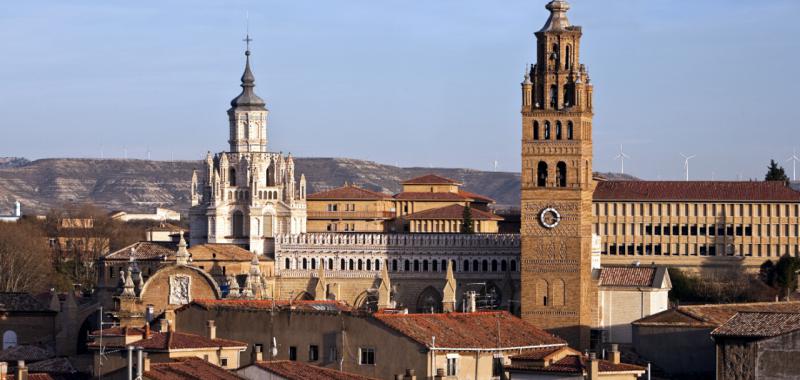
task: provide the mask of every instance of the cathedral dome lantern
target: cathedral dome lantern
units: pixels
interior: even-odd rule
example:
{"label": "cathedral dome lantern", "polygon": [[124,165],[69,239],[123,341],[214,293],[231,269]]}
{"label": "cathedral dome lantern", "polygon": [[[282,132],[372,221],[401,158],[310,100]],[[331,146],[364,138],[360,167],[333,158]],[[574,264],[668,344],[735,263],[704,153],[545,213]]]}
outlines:
{"label": "cathedral dome lantern", "polygon": [[546,5],[546,9],[550,11],[551,13],[546,23],[539,32],[558,31],[564,30],[571,25],[570,24],[566,14],[570,7],[569,3],[564,0],[554,0]]}
{"label": "cathedral dome lantern", "polygon": [[246,61],[244,72],[241,78],[241,82],[242,92],[230,102],[233,108],[244,108],[261,110],[265,110],[265,101],[255,94],[254,88],[255,86],[255,78],[250,66],[250,57],[251,53],[249,49],[245,51]]}

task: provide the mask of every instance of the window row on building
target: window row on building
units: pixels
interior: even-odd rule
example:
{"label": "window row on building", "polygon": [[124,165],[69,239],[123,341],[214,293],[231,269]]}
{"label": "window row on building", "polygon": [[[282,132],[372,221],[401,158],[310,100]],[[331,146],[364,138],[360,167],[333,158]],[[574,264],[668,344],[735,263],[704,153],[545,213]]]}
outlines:
{"label": "window row on building", "polygon": [[788,254],[800,257],[800,246],[793,244],[780,245],[764,244],[747,244],[705,243],[698,244],[692,243],[651,244],[645,243],[634,243],[632,244],[604,244],[602,253],[607,255],[682,256],[720,256],[777,257]]}
{"label": "window row on building", "polygon": [[800,224],[677,224],[613,223],[595,224],[595,233],[604,237],[619,236],[689,236],[712,237],[800,237]]}
{"label": "window row on building", "polygon": [[[381,271],[382,259],[363,259],[305,258],[293,259],[286,257],[283,263],[283,269],[317,270],[320,266],[326,270],[361,271]],[[514,272],[518,271],[517,259],[477,259],[458,261],[454,261],[454,272],[504,272],[509,271]],[[446,272],[448,259],[393,259],[388,262],[388,271],[393,272]]]}
{"label": "window row on building", "polygon": [[699,217],[796,217],[800,216],[800,204],[740,203],[648,203],[612,202],[594,202],[594,216],[619,216],[623,217],[638,216],[676,216]]}

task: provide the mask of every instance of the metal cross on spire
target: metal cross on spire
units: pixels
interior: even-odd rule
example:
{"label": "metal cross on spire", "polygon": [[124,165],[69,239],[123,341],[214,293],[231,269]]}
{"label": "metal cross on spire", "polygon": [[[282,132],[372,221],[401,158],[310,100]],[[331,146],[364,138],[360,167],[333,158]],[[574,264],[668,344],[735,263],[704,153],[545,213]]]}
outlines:
{"label": "metal cross on spire", "polygon": [[242,40],[247,43],[246,44],[246,51],[250,52],[250,47],[249,49],[250,44],[253,40],[253,39],[249,37],[249,11],[247,11],[246,14],[246,38]]}

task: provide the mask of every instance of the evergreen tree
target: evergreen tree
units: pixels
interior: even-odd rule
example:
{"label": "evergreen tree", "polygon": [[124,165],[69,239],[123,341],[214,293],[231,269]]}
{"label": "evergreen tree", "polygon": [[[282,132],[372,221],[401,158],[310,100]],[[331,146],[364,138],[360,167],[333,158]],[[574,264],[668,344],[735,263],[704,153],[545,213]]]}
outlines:
{"label": "evergreen tree", "polygon": [[776,273],[775,264],[770,260],[766,260],[760,267],[759,278],[766,284],[773,287],[775,286],[775,281]]}
{"label": "evergreen tree", "polygon": [[462,233],[469,234],[474,234],[474,224],[472,218],[470,205],[468,203],[464,208],[463,212],[462,221]]}
{"label": "evergreen tree", "polygon": [[789,179],[785,172],[784,168],[778,165],[775,160],[771,160],[768,167],[768,171],[765,177],[765,181],[780,181],[787,182]]}
{"label": "evergreen tree", "polygon": [[775,266],[775,281],[778,286],[786,297],[797,287],[797,271],[800,270],[800,258],[790,256],[787,253],[780,258]]}

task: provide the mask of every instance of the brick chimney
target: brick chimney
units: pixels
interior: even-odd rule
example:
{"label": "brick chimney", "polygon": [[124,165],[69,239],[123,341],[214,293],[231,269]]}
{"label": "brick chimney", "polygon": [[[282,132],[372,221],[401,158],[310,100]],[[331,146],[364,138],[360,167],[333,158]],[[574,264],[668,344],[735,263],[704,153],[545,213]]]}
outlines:
{"label": "brick chimney", "polygon": [[621,354],[619,350],[618,344],[611,344],[610,355],[610,361],[615,364],[620,364]]}
{"label": "brick chimney", "polygon": [[27,368],[24,360],[19,360],[17,366],[15,380],[28,380],[28,368]]}
{"label": "brick chimney", "polygon": [[263,361],[263,357],[262,346],[257,344],[258,345],[254,345],[252,355],[252,361],[255,362]]}
{"label": "brick chimney", "polygon": [[434,380],[441,380],[445,379],[445,370],[442,368],[438,368],[436,371],[436,376],[435,374]]}
{"label": "brick chimney", "polygon": [[146,323],[143,330],[142,339],[147,339],[151,337],[151,333],[149,324]]}
{"label": "brick chimney", "polygon": [[588,354],[589,356],[587,368],[588,380],[600,380],[599,373],[599,362],[596,353],[592,352]]}
{"label": "brick chimney", "polygon": [[216,328],[215,321],[213,320],[208,320],[207,323],[207,334],[208,338],[213,340],[216,339]]}
{"label": "brick chimney", "polygon": [[159,332],[165,333],[168,332],[169,328],[169,322],[166,318],[163,318],[159,319]]}
{"label": "brick chimney", "polygon": [[0,362],[0,380],[7,380],[8,378],[8,363],[6,362]]}

